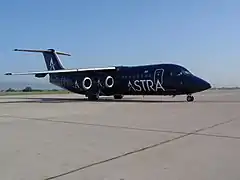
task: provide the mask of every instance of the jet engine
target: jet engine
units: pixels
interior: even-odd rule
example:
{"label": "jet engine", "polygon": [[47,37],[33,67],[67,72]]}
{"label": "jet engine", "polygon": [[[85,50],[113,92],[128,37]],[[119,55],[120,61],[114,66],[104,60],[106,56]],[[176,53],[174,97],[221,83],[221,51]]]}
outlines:
{"label": "jet engine", "polygon": [[92,81],[91,78],[87,77],[85,77],[82,82],[82,86],[85,90],[89,90],[90,89],[92,85]]}
{"label": "jet engine", "polygon": [[112,76],[107,76],[105,80],[105,85],[108,89],[109,88],[113,87],[114,83],[114,80]]}

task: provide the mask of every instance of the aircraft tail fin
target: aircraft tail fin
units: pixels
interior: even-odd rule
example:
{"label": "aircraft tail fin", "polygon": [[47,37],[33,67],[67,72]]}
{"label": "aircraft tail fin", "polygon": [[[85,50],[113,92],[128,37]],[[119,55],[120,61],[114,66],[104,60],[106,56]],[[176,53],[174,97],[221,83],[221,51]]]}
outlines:
{"label": "aircraft tail fin", "polygon": [[62,52],[57,51],[53,49],[42,50],[26,49],[14,49],[14,51],[32,52],[38,52],[42,53],[46,64],[47,69],[51,71],[52,70],[58,70],[65,69],[59,57],[58,56],[58,55],[62,55],[71,56],[70,54]]}

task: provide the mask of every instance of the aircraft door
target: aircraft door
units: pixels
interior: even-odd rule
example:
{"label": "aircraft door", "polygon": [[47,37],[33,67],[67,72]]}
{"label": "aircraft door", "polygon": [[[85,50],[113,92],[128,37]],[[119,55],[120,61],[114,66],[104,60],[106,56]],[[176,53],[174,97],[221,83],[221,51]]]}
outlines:
{"label": "aircraft door", "polygon": [[165,91],[164,85],[165,87],[164,78],[164,69],[156,69],[154,72],[154,78],[153,76],[154,83],[156,87],[156,90],[159,91]]}

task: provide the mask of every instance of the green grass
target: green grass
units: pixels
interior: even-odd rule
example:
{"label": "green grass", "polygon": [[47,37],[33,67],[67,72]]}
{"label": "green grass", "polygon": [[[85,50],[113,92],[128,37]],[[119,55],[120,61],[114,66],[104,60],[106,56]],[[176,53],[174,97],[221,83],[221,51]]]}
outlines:
{"label": "green grass", "polygon": [[19,95],[36,95],[40,94],[38,95],[43,94],[67,94],[71,92],[64,90],[54,91],[48,90],[50,91],[46,90],[42,90],[44,91],[38,91],[24,92],[20,91],[10,92],[0,92],[0,96],[4,96]]}

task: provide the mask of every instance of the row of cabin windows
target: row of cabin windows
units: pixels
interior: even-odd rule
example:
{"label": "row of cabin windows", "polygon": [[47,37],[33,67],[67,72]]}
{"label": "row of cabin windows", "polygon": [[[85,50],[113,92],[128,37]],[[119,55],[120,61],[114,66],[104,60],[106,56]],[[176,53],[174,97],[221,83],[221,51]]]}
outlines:
{"label": "row of cabin windows", "polygon": [[126,76],[128,75],[122,76],[122,79],[133,79],[146,78],[151,78],[151,74],[136,74],[138,75],[134,75],[130,76],[132,75]]}
{"label": "row of cabin windows", "polygon": [[[133,76],[129,75],[130,76],[125,75],[120,77],[120,78],[125,79],[137,79],[142,78],[140,79],[147,78],[151,78],[152,76],[152,74],[139,74],[135,75],[131,75]],[[173,76],[173,73],[171,72],[168,74],[171,76]]]}

